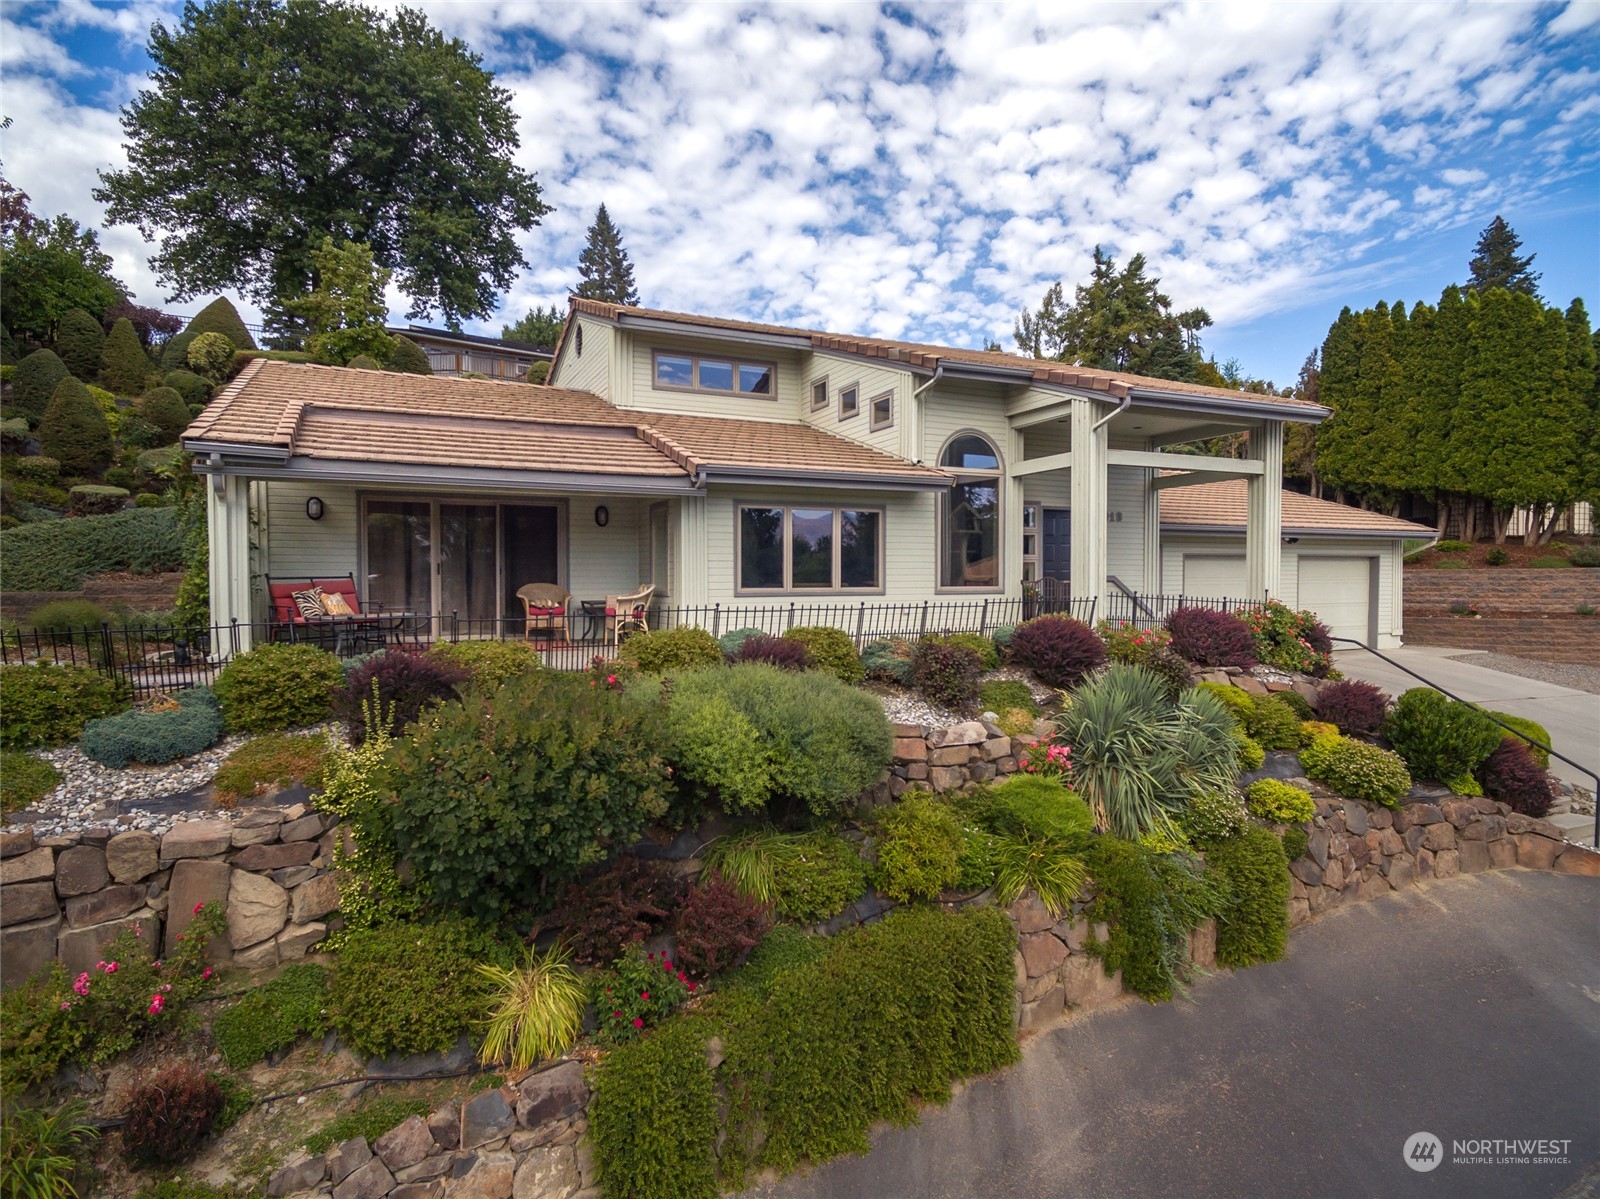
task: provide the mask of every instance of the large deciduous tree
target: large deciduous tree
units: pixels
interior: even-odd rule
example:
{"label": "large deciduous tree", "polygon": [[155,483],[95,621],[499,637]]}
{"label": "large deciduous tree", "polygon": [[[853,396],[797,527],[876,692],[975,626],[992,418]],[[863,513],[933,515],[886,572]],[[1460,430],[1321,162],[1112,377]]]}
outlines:
{"label": "large deciduous tree", "polygon": [[325,238],[311,258],[318,280],[316,288],[289,306],[290,313],[304,321],[309,334],[306,347],[317,359],[340,366],[363,354],[383,363],[394,349],[394,342],[384,327],[387,309],[384,295],[391,273],[376,264],[370,246],[348,242],[337,246],[331,238]]}
{"label": "large deciduous tree", "polygon": [[1542,275],[1529,269],[1536,255],[1518,255],[1522,240],[1498,214],[1481,233],[1469,263],[1470,276],[1466,288],[1480,293],[1499,288],[1539,298],[1537,284]]}
{"label": "large deciduous tree", "polygon": [[1197,332],[1212,323],[1203,307],[1174,313],[1171,298],[1160,291],[1160,279],[1147,276],[1144,255],[1135,253],[1119,271],[1114,258],[1096,246],[1090,281],[1076,287],[1073,302],[1067,303],[1060,281],[1050,287],[1037,310],[1019,314],[1013,337],[1023,353],[1040,358],[1051,358],[1091,367],[1183,381],[1195,381],[1202,362]]}
{"label": "large deciduous tree", "polygon": [[548,308],[534,307],[517,323],[502,325],[502,339],[522,342],[539,349],[552,350],[559,337],[566,317],[557,306],[553,304]]}
{"label": "large deciduous tree", "polygon": [[582,279],[576,293],[580,297],[636,307],[640,301],[634,278],[631,261],[622,243],[621,235],[602,202],[588,231],[586,245],[580,256],[579,268]]}
{"label": "large deciduous tree", "polygon": [[97,195],[112,222],[132,224],[160,246],[151,264],[179,300],[231,288],[261,303],[273,324],[286,325],[287,306],[314,289],[319,280],[312,254],[326,238],[365,243],[412,300],[411,316],[486,317],[524,262],[514,238],[548,211],[533,177],[512,163],[518,140],[510,98],[461,41],[444,37],[416,10],[386,12],[337,0],[214,0],[186,6],[175,28],[157,24],[151,30],[152,83],[122,111],[130,165],[102,173]]}
{"label": "large deciduous tree", "polygon": [[27,195],[0,178],[0,306],[8,330],[37,344],[53,343],[63,316],[77,308],[99,320],[125,296],[126,289],[112,274],[112,259],[100,249],[96,231],[82,228],[65,213],[48,220],[33,215]]}

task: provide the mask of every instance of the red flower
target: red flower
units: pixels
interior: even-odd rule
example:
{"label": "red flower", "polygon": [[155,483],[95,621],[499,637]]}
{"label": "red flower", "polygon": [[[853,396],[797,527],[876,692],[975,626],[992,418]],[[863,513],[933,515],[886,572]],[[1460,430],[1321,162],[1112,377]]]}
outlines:
{"label": "red flower", "polygon": [[636,1029],[642,1029],[644,1025],[643,1018],[635,1017],[632,1022],[633,1027]]}
{"label": "red flower", "polygon": [[197,916],[201,913],[204,906],[203,902],[199,902],[194,906],[192,914]]}
{"label": "red flower", "polygon": [[622,1019],[623,1013],[619,1010],[614,1010],[612,1015],[614,1019]]}
{"label": "red flower", "polygon": [[689,992],[693,993],[696,989],[696,983],[692,980],[687,982],[687,988]]}
{"label": "red flower", "polygon": [[648,1002],[650,997],[648,991],[641,991],[641,1000]]}

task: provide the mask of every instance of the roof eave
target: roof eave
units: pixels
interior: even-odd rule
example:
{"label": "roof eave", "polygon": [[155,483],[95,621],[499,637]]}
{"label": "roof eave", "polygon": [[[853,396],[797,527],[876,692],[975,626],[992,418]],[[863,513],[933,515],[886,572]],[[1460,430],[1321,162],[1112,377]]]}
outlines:
{"label": "roof eave", "polygon": [[746,342],[775,347],[807,351],[814,349],[812,339],[807,336],[775,334],[705,325],[687,321],[674,321],[656,317],[635,316],[624,312],[617,315],[616,322],[623,328],[672,333],[677,335]]}
{"label": "roof eave", "polygon": [[[1423,536],[1434,537],[1433,530],[1417,526],[1415,534],[1404,530],[1393,530],[1292,526],[1285,525],[1281,529],[1281,536],[1288,537],[1356,538],[1388,540],[1413,540]],[[1245,524],[1194,524],[1163,521],[1160,526],[1163,532],[1209,535],[1244,535],[1247,530]]]}
{"label": "roof eave", "polygon": [[949,477],[930,474],[898,476],[880,472],[813,471],[790,469],[769,469],[745,466],[705,466],[699,470],[699,479],[705,483],[765,486],[801,485],[838,488],[909,491],[943,491],[948,489],[952,481]]}

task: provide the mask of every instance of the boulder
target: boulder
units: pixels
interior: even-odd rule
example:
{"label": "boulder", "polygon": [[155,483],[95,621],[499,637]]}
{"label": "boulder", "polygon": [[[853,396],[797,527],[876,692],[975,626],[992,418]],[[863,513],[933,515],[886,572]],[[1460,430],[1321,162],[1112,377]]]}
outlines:
{"label": "boulder", "polygon": [[264,969],[278,965],[280,956],[276,939],[268,939],[257,944],[236,950],[231,959],[231,965],[238,970],[253,970]]}
{"label": "boulder", "polygon": [[1422,840],[1422,846],[1437,853],[1442,850],[1455,849],[1456,841],[1455,829],[1447,822],[1441,821],[1426,826]]}
{"label": "boulder", "polygon": [[119,883],[133,883],[143,881],[160,868],[159,856],[160,839],[153,834],[142,830],[131,830],[111,838],[105,849],[108,870],[113,880]]}
{"label": "boulder", "polygon": [[223,853],[231,846],[232,827],[227,820],[204,819],[179,822],[161,838],[159,855],[161,864],[166,865],[182,859],[204,858]]}
{"label": "boulder", "polygon": [[321,942],[327,935],[327,925],[319,921],[305,924],[290,924],[281,931],[276,938],[279,960],[288,961],[305,956],[313,946]]}
{"label": "boulder", "polygon": [[1019,939],[1019,946],[1029,978],[1038,978],[1056,970],[1068,957],[1067,947],[1049,932],[1023,934]]}
{"label": "boulder", "polygon": [[469,1150],[509,1134],[516,1126],[516,1114],[499,1089],[484,1091],[466,1100],[461,1110],[459,1146],[464,1150]]}
{"label": "boulder", "polygon": [[1600,878],[1600,854],[1590,849],[1577,846],[1570,846],[1554,861],[1553,870],[1558,873]]}
{"label": "boulder", "polygon": [[[1513,838],[1503,837],[1489,841],[1487,845],[1492,870],[1514,867],[1517,863],[1517,847]],[[1563,854],[1563,859],[1571,855]]]}
{"label": "boulder", "polygon": [[62,930],[57,937],[56,954],[69,974],[75,975],[85,971],[93,971],[96,963],[104,957],[103,948],[124,932],[132,931],[145,950],[154,954],[160,942],[161,918],[153,912],[142,911],[129,916],[84,928]]}
{"label": "boulder", "polygon": [[445,1191],[445,1183],[443,1179],[436,1178],[430,1181],[409,1182],[398,1186],[390,1194],[390,1199],[442,1199]]}
{"label": "boulder", "polygon": [[964,785],[967,780],[964,770],[959,767],[943,767],[935,766],[930,769],[928,782],[932,790],[937,793],[955,789]]}
{"label": "boulder", "polygon": [[[168,891],[170,898],[164,955],[169,957],[176,949],[176,940],[193,920],[195,906],[204,903],[228,904],[231,872],[229,866],[221,860],[182,859],[174,866]],[[207,952],[213,960],[224,960],[231,956],[231,947],[225,935],[213,938]]]}
{"label": "boulder", "polygon": [[[509,1152],[493,1151],[468,1156],[468,1162],[458,1164],[456,1173],[446,1182],[445,1193],[446,1199],[511,1199],[517,1160]],[[335,1199],[344,1199],[336,1193]]]}
{"label": "boulder", "polygon": [[58,914],[58,905],[53,883],[46,881],[10,884],[0,889],[0,928],[49,918]]}
{"label": "boulder", "polygon": [[1189,946],[1190,958],[1194,965],[1202,969],[1209,969],[1215,966],[1216,957],[1217,925],[1215,919],[1210,919],[1203,922],[1189,933]]}
{"label": "boulder", "polygon": [[1549,870],[1554,866],[1558,857],[1562,856],[1563,843],[1534,833],[1521,833],[1513,837],[1517,847],[1517,864],[1525,868],[1540,870]]}
{"label": "boulder", "polygon": [[589,1099],[581,1063],[572,1061],[527,1077],[519,1085],[519,1097],[516,1107],[517,1122],[526,1128],[537,1128],[551,1121],[574,1115],[584,1109]]}
{"label": "boulder", "polygon": [[307,841],[314,841],[325,831],[326,825],[321,814],[313,813],[288,821],[279,828],[279,840],[288,843]]}
{"label": "boulder", "polygon": [[980,748],[980,753],[983,759],[988,762],[997,762],[1011,754],[1011,745],[1010,738],[1005,736],[992,737],[984,742]]}
{"label": "boulder", "polygon": [[139,908],[145,901],[147,887],[140,884],[123,884],[111,886],[91,894],[76,896],[67,900],[64,905],[67,923],[74,928],[90,926],[125,916]]}
{"label": "boulder", "polygon": [[1315,861],[1310,857],[1303,855],[1290,863],[1289,869],[1292,876],[1300,881],[1308,887],[1322,886],[1324,879],[1324,870],[1318,867]]}
{"label": "boulder", "polygon": [[1018,898],[1006,911],[1015,923],[1019,932],[1024,934],[1042,932],[1051,928],[1056,922],[1056,918],[1050,915],[1039,896],[1031,891]]}
{"label": "boulder", "polygon": [[1359,801],[1345,800],[1343,806],[1343,815],[1346,831],[1353,835],[1359,836],[1368,833],[1368,811]]}
{"label": "boulder", "polygon": [[55,880],[57,895],[64,898],[91,894],[106,886],[110,879],[104,849],[80,845],[63,851],[57,856]]}
{"label": "boulder", "polygon": [[1435,852],[1433,871],[1436,878],[1443,879],[1454,877],[1459,873],[1460,863],[1458,851],[1451,849]]}
{"label": "boulder", "polygon": [[232,872],[228,904],[228,938],[235,951],[274,938],[286,923],[289,903],[288,893],[269,879],[235,867]]}
{"label": "boulder", "polygon": [[341,1182],[334,1186],[332,1199],[381,1199],[395,1186],[395,1179],[379,1158],[373,1157],[352,1172]]}
{"label": "boulder", "polygon": [[1047,1026],[1060,1018],[1064,1011],[1066,996],[1066,989],[1058,984],[1036,1000],[1021,1004],[1019,1027],[1024,1030],[1038,1029]]}
{"label": "boulder", "polygon": [[262,873],[281,868],[308,865],[317,855],[317,847],[313,841],[301,841],[287,844],[258,844],[249,846],[233,856],[232,863],[239,870]]}
{"label": "boulder", "polygon": [[32,828],[25,828],[14,831],[0,831],[0,859],[7,859],[28,853],[35,848],[35,837]]}
{"label": "boulder", "polygon": [[1232,684],[1252,697],[1266,697],[1269,693],[1267,687],[1261,682],[1250,676],[1242,674],[1231,678]]}
{"label": "boulder", "polygon": [[440,1152],[435,1141],[432,1155],[413,1165],[395,1172],[396,1181],[401,1184],[420,1183],[439,1178],[452,1168],[452,1156],[447,1152]]}
{"label": "boulder", "polygon": [[420,1162],[438,1150],[426,1122],[421,1116],[414,1115],[378,1138],[372,1145],[373,1150],[391,1172],[397,1172]]}
{"label": "boulder", "polygon": [[334,874],[322,874],[301,884],[290,893],[290,918],[294,923],[301,924],[316,920],[338,908],[340,899],[338,880]]}
{"label": "boulder", "polygon": [[1103,1007],[1116,1002],[1122,997],[1122,983],[1120,970],[1108,976],[1099,960],[1085,955],[1074,955],[1061,967],[1066,1000],[1075,1007],[1090,1009]]}
{"label": "boulder", "polygon": [[979,721],[965,721],[950,727],[934,731],[929,738],[929,743],[934,749],[959,745],[972,746],[979,745],[988,738],[988,732]]}
{"label": "boulder", "polygon": [[279,823],[275,820],[270,823],[259,823],[252,825],[247,825],[242,822],[237,823],[233,826],[231,842],[232,848],[241,849],[253,845],[275,842],[278,838]]}
{"label": "boulder", "polygon": [[1486,842],[1479,840],[1463,840],[1458,843],[1460,870],[1464,873],[1474,873],[1486,871],[1492,867]]}
{"label": "boulder", "polygon": [[329,1180],[336,1185],[341,1182],[358,1168],[366,1164],[373,1156],[365,1137],[354,1137],[336,1145],[325,1154]]}
{"label": "boulder", "polygon": [[323,1155],[312,1156],[301,1153],[278,1169],[270,1178],[266,1193],[272,1199],[314,1189],[321,1184],[327,1174],[327,1162]]}
{"label": "boulder", "polygon": [[427,1119],[430,1131],[437,1143],[445,1150],[455,1150],[460,1144],[460,1127],[459,1104],[453,1100],[430,1113]]}
{"label": "boulder", "polygon": [[0,885],[42,881],[53,881],[55,874],[55,851],[47,846],[41,846],[23,854],[0,860]]}
{"label": "boulder", "polygon": [[45,918],[0,928],[0,988],[8,989],[25,981],[41,970],[46,968],[55,960],[59,934],[62,924],[60,916],[53,914]]}
{"label": "boulder", "polygon": [[927,756],[927,746],[921,735],[914,737],[898,738],[894,741],[893,756],[897,761],[924,761]]}
{"label": "boulder", "polygon": [[531,1149],[516,1172],[513,1183],[512,1199],[569,1199],[580,1187],[580,1176],[572,1146],[564,1145]]}

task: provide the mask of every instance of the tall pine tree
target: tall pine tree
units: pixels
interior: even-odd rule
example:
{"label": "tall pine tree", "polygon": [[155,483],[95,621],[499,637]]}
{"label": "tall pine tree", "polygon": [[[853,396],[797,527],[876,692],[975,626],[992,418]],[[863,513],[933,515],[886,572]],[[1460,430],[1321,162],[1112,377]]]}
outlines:
{"label": "tall pine tree", "polygon": [[634,279],[632,265],[622,244],[620,232],[611,220],[602,202],[588,231],[588,240],[579,262],[582,279],[576,294],[580,297],[636,307],[640,302]]}
{"label": "tall pine tree", "polygon": [[1481,293],[1498,287],[1539,298],[1537,287],[1541,274],[1529,269],[1536,255],[1519,256],[1521,240],[1501,216],[1497,215],[1481,234],[1469,263],[1470,275],[1466,288]]}

